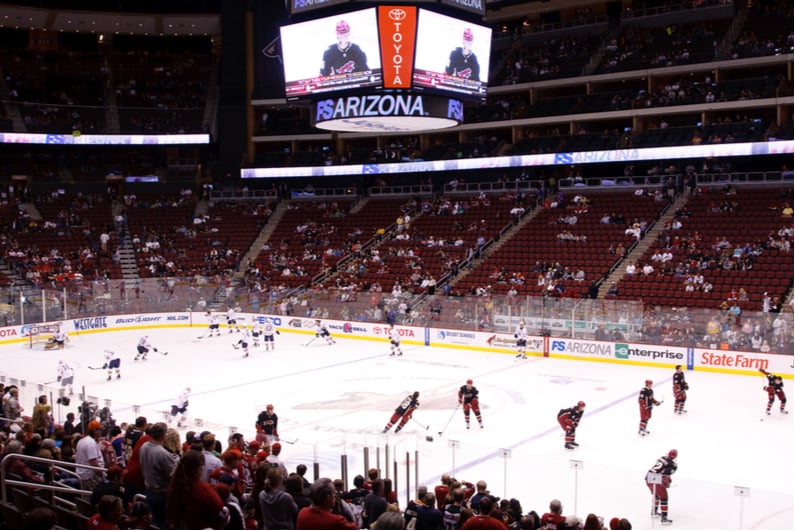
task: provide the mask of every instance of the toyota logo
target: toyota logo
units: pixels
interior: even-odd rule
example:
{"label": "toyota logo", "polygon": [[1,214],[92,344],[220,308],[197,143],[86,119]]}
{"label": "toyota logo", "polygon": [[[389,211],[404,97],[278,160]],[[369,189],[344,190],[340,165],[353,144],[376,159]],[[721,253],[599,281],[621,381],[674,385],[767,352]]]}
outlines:
{"label": "toyota logo", "polygon": [[389,11],[388,14],[389,18],[394,21],[400,21],[406,18],[407,14],[405,10],[398,8],[396,8]]}

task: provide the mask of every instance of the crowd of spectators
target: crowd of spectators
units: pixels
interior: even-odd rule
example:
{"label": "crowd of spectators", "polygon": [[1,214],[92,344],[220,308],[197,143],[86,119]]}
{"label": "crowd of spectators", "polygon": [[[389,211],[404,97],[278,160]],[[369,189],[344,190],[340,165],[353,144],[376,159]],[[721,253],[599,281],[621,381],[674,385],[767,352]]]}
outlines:
{"label": "crowd of spectators", "polygon": [[[39,486],[58,482],[63,487],[92,491],[89,497],[61,491],[60,495],[69,498],[89,529],[609,529],[632,529],[627,519],[590,514],[584,517],[565,512],[562,502],[554,498],[547,507],[528,509],[517,498],[501,499],[491,494],[485,481],[469,482],[444,473],[436,486],[421,485],[405,507],[400,506],[390,478],[381,477],[379,469],[369,468],[367,476],[357,475],[349,487],[341,480],[322,477],[311,483],[306,477],[308,466],[299,463],[292,472],[285,467],[282,443],[265,438],[246,442],[242,434],[233,432],[225,442],[209,431],[188,431],[183,438],[165,422],[150,423],[142,415],[130,422],[118,423],[107,408],[99,412],[86,401],[79,407],[80,423],[71,412],[62,426],[50,423],[50,406],[43,397],[29,421],[18,403],[18,388],[0,385],[5,414],[19,421],[3,423],[0,440],[0,451],[7,476],[29,483],[29,487],[11,492],[10,501],[23,504],[22,498],[39,494]],[[46,522],[51,527],[62,522],[59,515],[46,504],[26,514],[27,523]],[[88,465],[102,469],[77,468],[77,476],[63,475],[59,470],[69,468],[69,464]],[[54,460],[61,467],[25,460],[22,455]]]}

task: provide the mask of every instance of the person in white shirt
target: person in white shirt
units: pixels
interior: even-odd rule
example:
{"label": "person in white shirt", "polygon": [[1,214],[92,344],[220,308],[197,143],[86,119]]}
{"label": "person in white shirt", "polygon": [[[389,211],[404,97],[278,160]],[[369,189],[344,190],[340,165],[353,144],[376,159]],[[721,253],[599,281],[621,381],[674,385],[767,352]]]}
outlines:
{"label": "person in white shirt", "polygon": [[185,387],[180,393],[171,407],[170,416],[170,424],[179,416],[176,427],[181,428],[186,421],[187,417],[187,410],[189,403],[189,399],[191,391],[191,387]]}
{"label": "person in white shirt", "polygon": [[316,337],[320,337],[326,340],[327,344],[331,345],[336,343],[334,339],[332,338],[330,333],[327,327],[322,324],[320,320],[315,320],[316,333]]}
{"label": "person in white shirt", "polygon": [[213,312],[207,311],[206,315],[208,323],[208,327],[209,337],[212,337],[214,332],[217,337],[221,336],[220,335],[220,330],[219,325],[220,317],[216,314],[211,313]]}
{"label": "person in white shirt", "polygon": [[402,351],[400,347],[401,338],[399,332],[394,326],[394,324],[390,324],[388,331],[389,338],[391,351],[390,356],[401,356],[403,355]]}
{"label": "person in white shirt", "polygon": [[636,272],[636,266],[634,263],[630,263],[626,268],[626,274],[629,275],[634,275]]}
{"label": "person in white shirt", "polygon": [[120,371],[121,359],[120,355],[109,349],[105,349],[104,354],[104,360],[103,368],[107,369],[108,373],[107,379],[109,382],[112,378],[114,368],[116,372],[116,378],[120,380],[121,376]]}
{"label": "person in white shirt", "polygon": [[514,334],[516,340],[517,352],[516,358],[526,359],[526,344],[528,335],[524,320],[520,320]]}
{"label": "person in white shirt", "polygon": [[[101,423],[96,420],[92,420],[88,424],[85,436],[78,441],[75,451],[75,463],[81,465],[89,465],[95,467],[104,467],[105,465],[103,457],[96,439],[101,435],[102,430]],[[79,467],[74,470],[80,478],[81,484],[81,488],[85,490],[93,490],[104,478],[104,472],[85,468]]]}
{"label": "person in white shirt", "polygon": [[60,359],[57,371],[57,381],[60,382],[62,390],[66,393],[67,387],[70,396],[74,394],[73,386],[74,382],[74,369],[67,363],[61,360]]}
{"label": "person in white shirt", "polygon": [[250,332],[248,328],[244,326],[242,335],[240,339],[232,345],[235,349],[242,348],[244,352],[243,358],[249,357],[249,348]]}
{"label": "person in white shirt", "polygon": [[241,331],[237,323],[235,309],[230,306],[226,314],[227,321],[227,325],[230,333],[232,333],[232,328],[234,327],[238,333]]}
{"label": "person in white shirt", "polygon": [[279,332],[275,327],[272,320],[267,317],[263,326],[263,339],[265,350],[275,350],[274,333],[279,334]]}
{"label": "person in white shirt", "polygon": [[45,350],[58,349],[65,349],[65,343],[69,341],[67,333],[60,327],[56,332],[54,332],[48,343],[44,345]]}

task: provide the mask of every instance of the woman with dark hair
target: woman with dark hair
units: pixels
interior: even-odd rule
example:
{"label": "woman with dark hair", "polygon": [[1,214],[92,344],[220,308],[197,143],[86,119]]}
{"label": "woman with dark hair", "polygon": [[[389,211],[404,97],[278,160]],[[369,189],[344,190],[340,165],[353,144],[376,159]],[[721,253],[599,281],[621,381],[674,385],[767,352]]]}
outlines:
{"label": "woman with dark hair", "polygon": [[166,512],[168,529],[202,529],[206,528],[223,529],[228,517],[222,500],[213,487],[200,479],[204,465],[204,457],[201,452],[191,450],[185,453],[178,463],[169,484],[166,497]]}
{"label": "woman with dark hair", "polygon": [[292,496],[299,510],[305,507],[309,507],[311,504],[311,499],[304,493],[304,481],[301,475],[295,473],[290,474],[285,482],[285,491]]}

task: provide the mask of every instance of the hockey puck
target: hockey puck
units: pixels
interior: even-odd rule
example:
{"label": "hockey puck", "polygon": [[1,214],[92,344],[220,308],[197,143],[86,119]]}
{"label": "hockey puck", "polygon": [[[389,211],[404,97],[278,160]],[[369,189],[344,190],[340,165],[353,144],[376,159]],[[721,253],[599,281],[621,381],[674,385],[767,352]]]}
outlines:
{"label": "hockey puck", "polygon": [[425,440],[429,442],[433,442],[434,439],[433,436],[427,435],[425,438]]}

